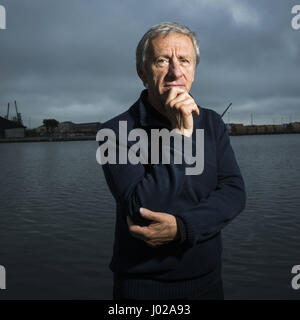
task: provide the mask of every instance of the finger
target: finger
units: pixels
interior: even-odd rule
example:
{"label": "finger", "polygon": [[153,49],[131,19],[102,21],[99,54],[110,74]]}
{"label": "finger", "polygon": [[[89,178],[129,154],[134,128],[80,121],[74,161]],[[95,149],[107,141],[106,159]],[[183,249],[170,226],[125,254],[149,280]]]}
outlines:
{"label": "finger", "polygon": [[152,242],[146,241],[145,242],[149,247],[154,248],[159,246],[159,245]]}
{"label": "finger", "polygon": [[179,93],[186,92],[185,90],[177,87],[174,87],[170,89],[166,100],[165,105],[168,105],[169,104],[171,100],[175,99]]}
{"label": "finger", "polygon": [[130,231],[132,228],[134,229],[135,224],[131,218],[132,217],[128,216],[126,217],[127,221],[127,223]]}
{"label": "finger", "polygon": [[176,105],[176,109],[180,111],[183,115],[189,115],[193,112],[194,112],[198,115],[200,114],[198,106],[193,102],[194,103],[191,103],[187,101],[184,101]]}
{"label": "finger", "polygon": [[182,105],[191,105],[196,106],[196,104],[193,98],[186,92],[181,92],[183,93],[178,94],[178,96],[169,102],[169,106],[172,108],[180,109],[178,108]]}
{"label": "finger", "polygon": [[186,92],[183,92],[179,93],[177,97],[170,101],[169,105],[171,106],[177,104],[175,105],[183,103],[186,104],[196,105],[196,103],[194,99],[185,91]]}
{"label": "finger", "polygon": [[135,234],[136,235],[140,235],[144,233],[144,232],[142,229],[144,228],[140,226],[135,224],[134,223],[130,217],[128,216],[126,217],[128,226],[129,226],[129,230],[130,232]]}
{"label": "finger", "polygon": [[132,224],[129,228],[130,232],[136,235],[143,236],[145,236],[146,230],[147,232],[146,228],[148,227],[142,227],[138,225],[133,224],[133,226]]}
{"label": "finger", "polygon": [[155,221],[161,221],[162,219],[161,220],[163,213],[152,211],[148,209],[144,208],[140,208],[140,212],[143,217],[150,220]]}
{"label": "finger", "polygon": [[148,241],[148,239],[147,239],[143,236],[138,234],[132,233],[130,234],[135,238],[145,241]]}
{"label": "finger", "polygon": [[185,90],[184,92],[179,93],[178,95],[167,104],[166,105],[170,107],[171,108],[172,108],[176,105],[180,103],[187,102],[193,103],[191,102],[193,101],[192,99]]}
{"label": "finger", "polygon": [[199,117],[200,113],[199,108],[198,107],[195,103],[192,107],[192,112],[195,112],[197,116],[198,115]]}

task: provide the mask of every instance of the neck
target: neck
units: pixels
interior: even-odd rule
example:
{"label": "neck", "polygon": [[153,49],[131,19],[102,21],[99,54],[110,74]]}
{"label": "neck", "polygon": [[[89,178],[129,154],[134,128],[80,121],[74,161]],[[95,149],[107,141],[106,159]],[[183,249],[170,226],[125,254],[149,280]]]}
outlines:
{"label": "neck", "polygon": [[160,102],[162,101],[156,99],[151,95],[150,95],[148,90],[147,101],[148,103],[157,111],[165,117],[166,117],[167,119],[166,114],[164,107],[163,102]]}

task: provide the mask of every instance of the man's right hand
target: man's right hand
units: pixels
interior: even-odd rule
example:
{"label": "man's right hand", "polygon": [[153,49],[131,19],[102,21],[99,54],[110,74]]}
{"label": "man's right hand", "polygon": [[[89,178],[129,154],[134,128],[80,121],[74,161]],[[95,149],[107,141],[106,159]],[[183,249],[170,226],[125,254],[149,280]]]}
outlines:
{"label": "man's right hand", "polygon": [[170,121],[172,125],[173,129],[175,129],[181,134],[190,137],[193,131],[193,121],[192,112],[195,112],[198,116],[200,113],[196,103],[186,90],[178,87],[172,87],[169,91],[165,104],[165,109],[166,115]]}

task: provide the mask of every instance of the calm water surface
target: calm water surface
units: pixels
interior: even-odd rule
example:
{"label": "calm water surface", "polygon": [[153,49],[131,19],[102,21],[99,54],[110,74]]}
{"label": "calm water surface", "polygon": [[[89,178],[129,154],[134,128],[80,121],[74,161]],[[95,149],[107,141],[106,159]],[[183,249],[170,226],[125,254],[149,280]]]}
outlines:
{"label": "calm water surface", "polygon": [[[105,182],[101,167],[97,164],[95,156],[97,145],[95,141],[80,141],[76,142],[24,143],[0,144],[0,265],[6,266],[7,290],[0,290],[0,299],[112,299],[112,274],[108,268],[112,251],[115,216],[115,204]],[[227,299],[300,299],[300,290],[296,291],[291,288],[291,269],[293,265],[300,264],[300,135],[277,135],[230,137],[246,183],[248,198],[246,209],[223,231],[224,247],[224,262],[223,271],[225,295]]]}

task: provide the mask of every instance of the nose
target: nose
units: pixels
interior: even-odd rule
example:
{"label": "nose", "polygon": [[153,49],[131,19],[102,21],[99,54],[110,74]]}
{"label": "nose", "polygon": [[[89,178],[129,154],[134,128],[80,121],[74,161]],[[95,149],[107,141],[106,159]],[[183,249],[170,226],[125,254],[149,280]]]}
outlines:
{"label": "nose", "polygon": [[183,74],[181,66],[178,60],[172,59],[172,61],[170,61],[168,73],[168,77],[172,80],[180,78]]}

